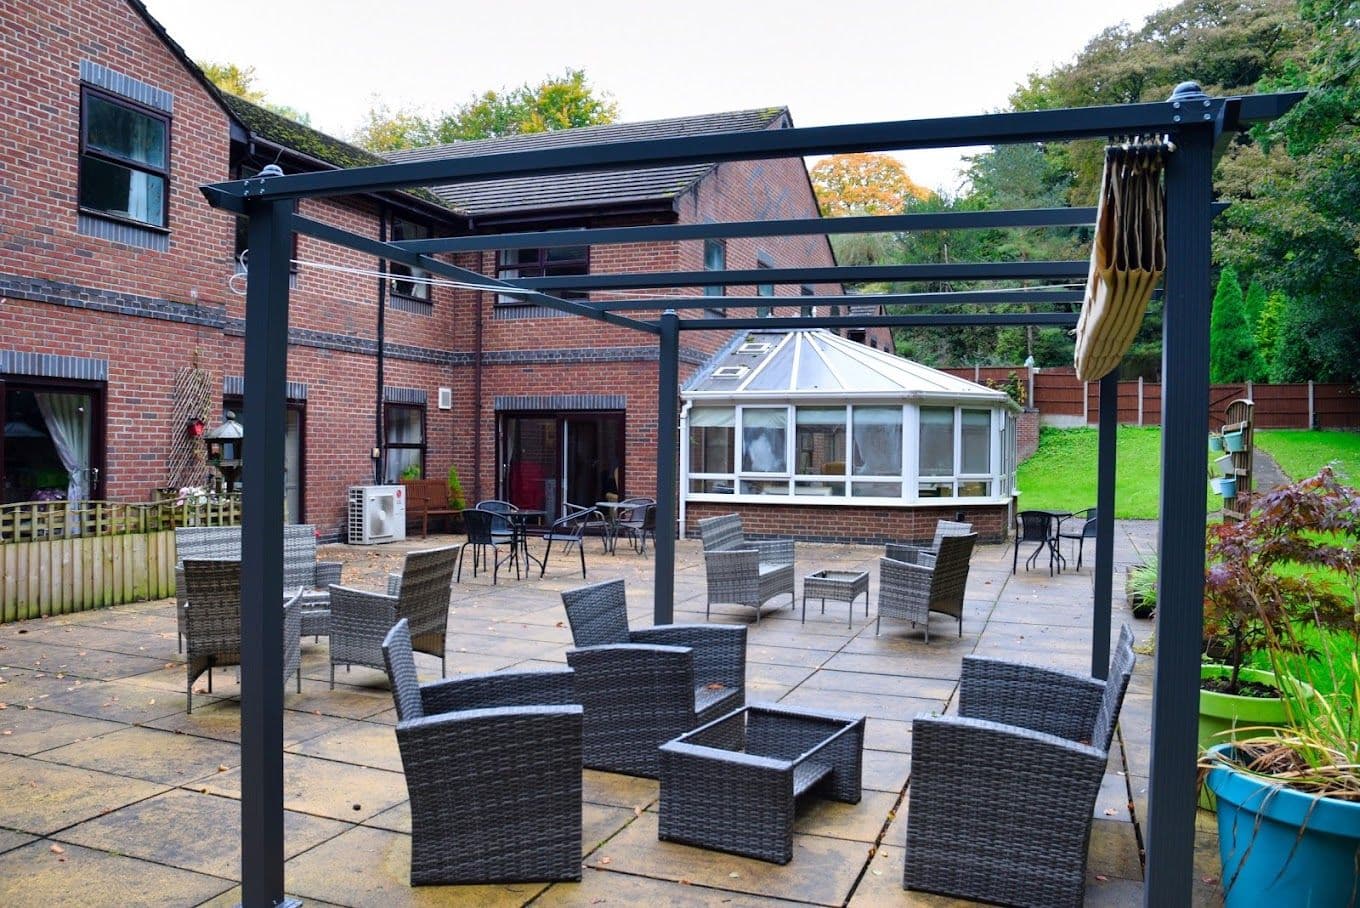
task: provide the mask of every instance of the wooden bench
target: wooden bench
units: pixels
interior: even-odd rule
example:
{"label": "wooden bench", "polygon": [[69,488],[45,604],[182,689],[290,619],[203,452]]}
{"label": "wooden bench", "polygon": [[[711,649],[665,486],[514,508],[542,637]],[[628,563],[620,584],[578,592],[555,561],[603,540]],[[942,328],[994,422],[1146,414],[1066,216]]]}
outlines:
{"label": "wooden bench", "polygon": [[460,513],[448,506],[448,488],[445,481],[438,479],[402,480],[406,495],[406,512],[408,528],[420,525],[422,538],[428,536],[428,526],[431,517],[449,520]]}

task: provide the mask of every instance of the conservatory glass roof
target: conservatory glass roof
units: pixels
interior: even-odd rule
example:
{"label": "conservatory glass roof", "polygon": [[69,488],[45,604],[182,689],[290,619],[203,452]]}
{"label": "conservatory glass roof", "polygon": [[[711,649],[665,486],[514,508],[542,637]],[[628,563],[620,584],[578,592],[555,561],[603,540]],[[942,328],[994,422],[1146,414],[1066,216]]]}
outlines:
{"label": "conservatory glass roof", "polygon": [[879,396],[973,398],[1006,401],[1007,394],[842,337],[824,328],[789,331],[752,331],[736,339],[705,369],[696,374],[683,389],[687,398],[768,397],[812,395],[834,397]]}

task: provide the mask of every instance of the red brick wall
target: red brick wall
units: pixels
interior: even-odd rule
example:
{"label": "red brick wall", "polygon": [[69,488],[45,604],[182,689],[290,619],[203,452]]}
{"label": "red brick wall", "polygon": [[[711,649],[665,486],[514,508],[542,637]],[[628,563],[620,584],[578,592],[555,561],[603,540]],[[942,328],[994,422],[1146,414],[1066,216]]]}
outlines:
{"label": "red brick wall", "polygon": [[744,532],[754,537],[778,537],[821,542],[833,541],[872,544],[889,542],[930,543],[939,519],[953,520],[961,513],[963,520],[972,523],[981,543],[1003,542],[1006,536],[1008,506],[1004,505],[982,506],[951,505],[936,507],[883,507],[768,505],[755,503],[689,502],[686,506],[686,536],[698,538],[698,520],[731,513],[740,513]]}
{"label": "red brick wall", "polygon": [[1022,462],[1037,451],[1040,416],[1038,409],[1027,408],[1018,415],[1017,422],[1017,463]]}

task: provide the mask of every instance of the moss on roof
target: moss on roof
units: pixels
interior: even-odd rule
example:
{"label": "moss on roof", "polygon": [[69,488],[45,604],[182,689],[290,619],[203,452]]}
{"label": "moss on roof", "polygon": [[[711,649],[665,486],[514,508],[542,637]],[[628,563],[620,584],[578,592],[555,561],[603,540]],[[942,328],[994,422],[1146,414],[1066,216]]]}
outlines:
{"label": "moss on roof", "polygon": [[[280,115],[272,111],[224,91],[218,91],[230,110],[252,134],[266,141],[339,168],[385,165],[391,162],[372,153]],[[458,210],[422,186],[401,191],[425,203],[452,211]]]}

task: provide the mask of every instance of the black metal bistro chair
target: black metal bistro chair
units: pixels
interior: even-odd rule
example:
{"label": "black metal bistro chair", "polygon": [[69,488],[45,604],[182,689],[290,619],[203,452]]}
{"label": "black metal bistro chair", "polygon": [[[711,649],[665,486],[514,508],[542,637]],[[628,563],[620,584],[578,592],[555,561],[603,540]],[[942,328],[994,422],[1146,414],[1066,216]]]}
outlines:
{"label": "black metal bistro chair", "polygon": [[[494,530],[494,522],[498,519],[505,521],[490,511],[475,509],[465,509],[462,513],[468,540],[459,547],[456,581],[460,581],[465,551],[470,546],[473,550],[473,574],[475,578],[479,565],[488,557],[486,553],[490,548],[489,563],[493,573],[493,586],[496,582],[499,566],[506,561],[514,561],[517,580],[520,576],[518,548],[514,543],[513,534],[499,537]],[[500,555],[500,546],[508,546],[510,551],[503,559]]]}
{"label": "black metal bistro chair", "polygon": [[1064,539],[1074,540],[1077,548],[1076,570],[1080,570],[1085,539],[1089,538],[1094,539],[1096,535],[1097,521],[1097,509],[1093,507],[1076,512],[1069,517],[1058,520],[1057,537],[1060,541]]}

